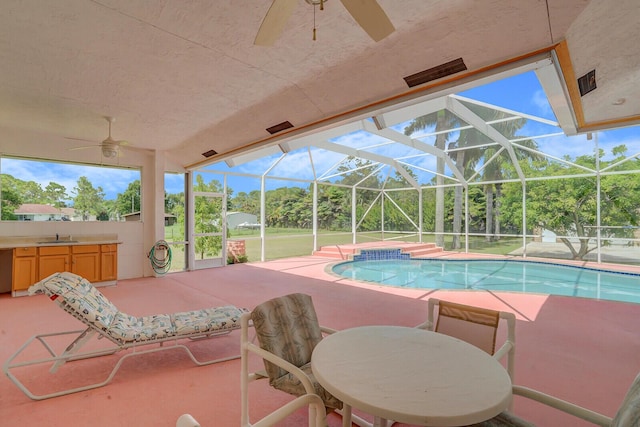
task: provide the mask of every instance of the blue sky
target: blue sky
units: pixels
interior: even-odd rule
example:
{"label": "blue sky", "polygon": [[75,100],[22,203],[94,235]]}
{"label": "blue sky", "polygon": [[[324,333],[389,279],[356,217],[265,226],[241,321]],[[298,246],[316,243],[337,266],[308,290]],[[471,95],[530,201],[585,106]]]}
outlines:
{"label": "blue sky", "polygon": [[102,187],[107,199],[115,199],[117,194],[125,191],[130,182],[140,179],[140,174],[139,170],[106,168],[97,166],[83,165],[68,165],[60,163],[10,159],[1,158],[1,172],[25,181],[34,181],[40,184],[43,190],[51,182],[55,182],[66,187],[67,194],[73,198],[73,190],[81,176],[86,176],[95,188]]}
{"label": "blue sky", "polygon": [[[43,189],[52,181],[64,185],[70,197],[80,175],[85,176],[97,187],[101,185],[108,199],[114,199],[125,190],[130,182],[141,178],[138,170],[105,168],[96,166],[68,165],[53,162],[43,164],[33,161],[16,160],[3,158],[0,165],[1,172],[25,180],[32,180],[40,183]],[[556,120],[534,72],[525,73],[462,92],[458,95],[550,120]],[[573,157],[593,152],[593,141],[587,141],[586,134],[573,137],[557,136],[537,139],[539,148],[546,153],[559,157],[566,155]],[[598,145],[608,153],[614,145],[626,144],[628,148],[627,155],[633,155],[640,152],[640,127],[633,127],[598,133]],[[278,167],[290,176],[309,180],[312,175],[307,161],[308,153],[291,153],[287,162]],[[234,171],[241,173],[261,174],[279,156],[274,156],[236,167]],[[247,181],[242,178],[230,176],[228,182],[234,193],[259,189],[259,181],[254,179]],[[340,138],[342,143],[355,147],[371,144],[366,134],[357,132]],[[184,190],[183,175],[167,174],[165,188],[172,193],[178,193]],[[560,130],[541,123],[529,121],[524,130],[530,135],[557,132]],[[321,173],[324,169],[328,170],[336,161],[337,156],[325,153],[323,158],[314,158],[314,162],[319,161],[316,172]],[[287,185],[285,181],[269,180],[268,189],[281,187]],[[220,174],[211,175],[206,174],[205,181],[216,179],[223,181]],[[216,170],[225,171],[231,170],[223,163],[215,165]],[[309,184],[297,183],[305,188]]]}

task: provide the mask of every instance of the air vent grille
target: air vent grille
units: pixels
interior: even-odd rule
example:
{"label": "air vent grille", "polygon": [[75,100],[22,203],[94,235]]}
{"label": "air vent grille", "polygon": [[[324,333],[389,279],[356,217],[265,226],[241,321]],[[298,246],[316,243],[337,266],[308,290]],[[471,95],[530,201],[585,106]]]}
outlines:
{"label": "air vent grille", "polygon": [[463,71],[468,70],[461,57],[452,61],[437,66],[430,69],[419,72],[403,78],[410,88],[416,86],[454,74]]}
{"label": "air vent grille", "polygon": [[273,126],[266,129],[270,134],[274,134],[286,129],[288,129],[294,127],[289,121],[286,121],[279,124]]}

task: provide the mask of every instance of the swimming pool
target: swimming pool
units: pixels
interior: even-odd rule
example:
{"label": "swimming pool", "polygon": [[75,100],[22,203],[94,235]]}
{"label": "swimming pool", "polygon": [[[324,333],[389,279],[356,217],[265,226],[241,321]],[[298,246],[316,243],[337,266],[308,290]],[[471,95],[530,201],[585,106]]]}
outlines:
{"label": "swimming pool", "polygon": [[509,260],[476,260],[374,259],[339,263],[332,267],[332,272],[345,278],[398,287],[418,289],[477,290],[509,291],[516,292],[538,293],[640,303],[640,274],[624,273],[540,262]]}

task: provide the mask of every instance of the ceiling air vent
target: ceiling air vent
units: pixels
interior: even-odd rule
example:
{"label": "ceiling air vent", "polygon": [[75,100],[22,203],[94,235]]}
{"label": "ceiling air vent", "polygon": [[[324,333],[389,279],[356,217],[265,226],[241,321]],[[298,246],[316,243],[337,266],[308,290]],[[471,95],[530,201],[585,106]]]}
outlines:
{"label": "ceiling air vent", "polygon": [[451,75],[459,72],[468,70],[461,57],[452,61],[437,66],[430,69],[419,72],[403,78],[410,88],[419,85]]}
{"label": "ceiling air vent", "polygon": [[210,150],[201,154],[207,158],[208,158],[218,153],[214,150]]}
{"label": "ceiling air vent", "polygon": [[577,79],[581,97],[588,93],[595,89],[596,89],[595,69],[589,72],[581,77]]}
{"label": "ceiling air vent", "polygon": [[273,135],[274,134],[284,130],[287,129],[294,127],[289,121],[286,121],[279,124],[273,126],[266,129],[269,133]]}

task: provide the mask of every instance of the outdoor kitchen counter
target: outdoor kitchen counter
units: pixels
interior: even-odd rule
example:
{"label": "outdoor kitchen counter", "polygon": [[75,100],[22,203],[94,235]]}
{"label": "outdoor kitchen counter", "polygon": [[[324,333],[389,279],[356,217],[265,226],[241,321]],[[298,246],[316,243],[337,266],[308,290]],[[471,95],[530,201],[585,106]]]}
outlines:
{"label": "outdoor kitchen counter", "polygon": [[50,235],[44,236],[12,237],[0,237],[0,250],[27,247],[57,246],[61,245],[66,246],[104,244],[120,244],[123,242],[118,240],[118,236],[114,234],[108,234],[104,235],[59,235],[59,238],[56,242],[56,237]]}

